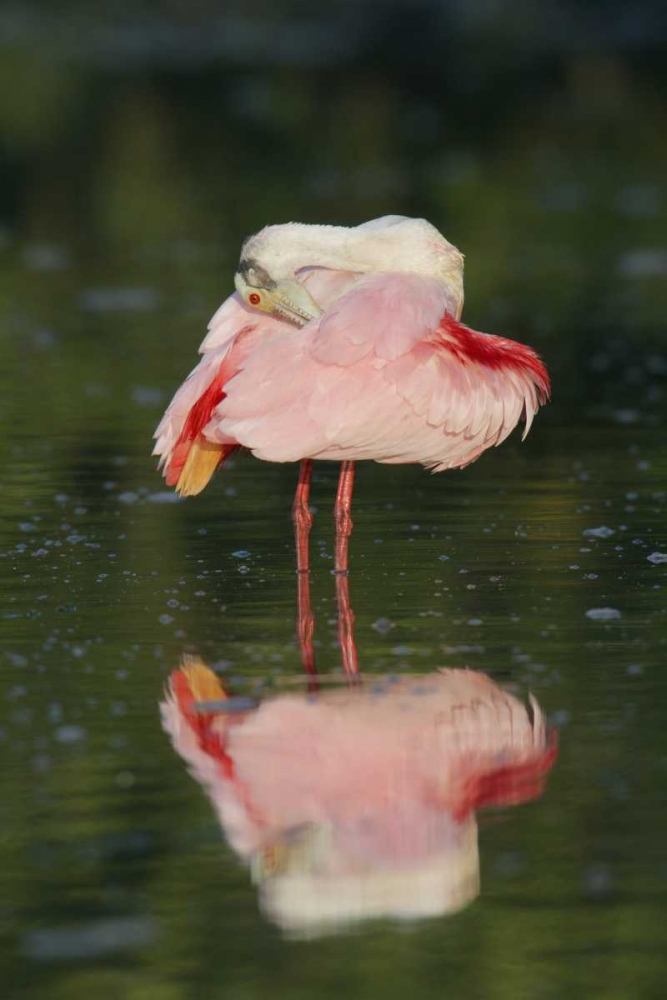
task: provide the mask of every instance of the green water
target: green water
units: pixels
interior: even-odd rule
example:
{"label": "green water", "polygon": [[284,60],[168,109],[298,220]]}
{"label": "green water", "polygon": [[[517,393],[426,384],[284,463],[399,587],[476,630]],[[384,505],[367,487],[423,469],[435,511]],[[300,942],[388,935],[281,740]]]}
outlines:
{"label": "green water", "polygon": [[[664,78],[649,38],[642,61],[612,43],[607,51],[558,49],[517,64],[507,35],[468,35],[459,24],[458,74],[419,65],[418,47],[402,62],[396,30],[355,51],[341,76],[325,58],[321,64],[205,49],[207,4],[200,4],[202,54],[184,61],[149,40],[136,59],[118,44],[123,32],[72,7],[52,48],[42,8],[25,5],[4,48],[2,238],[0,250],[0,456],[0,575],[2,810],[0,845],[0,971],[4,998],[172,1000],[324,997],[647,998],[664,996],[665,907],[667,564],[648,557],[667,551],[665,287]],[[522,445],[517,436],[467,470],[433,477],[419,468],[359,467],[355,496],[350,585],[361,670],[382,673],[467,665],[536,698],[560,733],[560,756],[541,800],[500,814],[480,829],[482,894],[461,914],[404,927],[376,921],[317,941],[289,941],[260,915],[249,875],[223,841],[208,802],[161,731],[158,707],[166,678],[185,652],[197,652],[245,691],[299,669],[290,506],[297,470],[238,458],[195,500],[175,502],[154,470],[150,437],[169,396],[191,367],[208,318],[229,291],[240,239],[269,220],[355,222],[391,211],[429,217],[466,253],[468,323],[528,341],[541,351],[553,374],[554,398]],[[337,468],[323,463],[314,474],[313,601],[318,668],[338,671],[331,518]],[[287,29],[300,21],[290,5],[279,5]],[[151,25],[149,14],[127,37],[142,40]]]}

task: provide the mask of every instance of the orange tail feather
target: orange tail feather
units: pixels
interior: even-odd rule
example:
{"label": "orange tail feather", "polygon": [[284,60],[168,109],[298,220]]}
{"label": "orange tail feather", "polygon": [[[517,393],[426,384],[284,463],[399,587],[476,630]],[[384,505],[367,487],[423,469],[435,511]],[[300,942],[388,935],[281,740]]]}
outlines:
{"label": "orange tail feather", "polygon": [[180,496],[192,496],[201,492],[209,482],[216,469],[237,446],[233,445],[223,445],[209,441],[200,433],[196,440],[192,442],[185,461],[176,484],[176,489]]}
{"label": "orange tail feather", "polygon": [[180,671],[186,682],[191,697],[195,702],[220,700],[228,697],[218,676],[197,656],[184,655],[182,659]]}

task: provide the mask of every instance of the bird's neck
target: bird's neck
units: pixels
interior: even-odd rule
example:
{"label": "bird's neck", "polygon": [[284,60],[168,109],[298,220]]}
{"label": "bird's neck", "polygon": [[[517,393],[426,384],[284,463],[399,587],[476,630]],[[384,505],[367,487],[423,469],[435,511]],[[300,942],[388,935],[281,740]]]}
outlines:
{"label": "bird's neck", "polygon": [[437,230],[421,220],[406,220],[406,222],[380,232],[367,229],[363,226],[355,228],[294,224],[292,235],[299,262],[308,261],[309,266],[362,274],[390,272],[414,273],[437,279],[446,284],[453,300],[459,304],[459,316],[463,301],[463,257]]}

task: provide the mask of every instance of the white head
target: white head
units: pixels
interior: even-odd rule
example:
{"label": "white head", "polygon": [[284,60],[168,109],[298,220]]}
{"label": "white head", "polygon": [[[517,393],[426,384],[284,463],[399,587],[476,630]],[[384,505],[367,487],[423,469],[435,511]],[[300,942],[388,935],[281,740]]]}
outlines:
{"label": "white head", "polygon": [[236,287],[248,305],[302,325],[320,314],[321,310],[298,280],[299,272],[306,268],[324,268],[363,275],[390,272],[419,273],[447,283],[460,305],[463,299],[463,256],[427,220],[393,216],[386,216],[352,228],[291,223],[266,227],[244,242],[235,279]]}

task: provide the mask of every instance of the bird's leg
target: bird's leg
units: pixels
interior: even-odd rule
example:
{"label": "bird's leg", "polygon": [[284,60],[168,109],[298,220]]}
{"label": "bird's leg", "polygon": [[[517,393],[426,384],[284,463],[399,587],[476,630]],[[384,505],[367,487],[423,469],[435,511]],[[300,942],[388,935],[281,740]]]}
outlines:
{"label": "bird's leg", "polygon": [[349,682],[358,680],[358,661],[354,635],[354,614],[350,605],[348,567],[348,544],[353,525],[351,517],[351,504],[354,481],[354,463],[350,461],[343,461],[341,468],[334,510],[336,532],[335,541],[335,558],[336,594],[338,609],[338,636],[342,654],[344,669]]}
{"label": "bird's leg", "polygon": [[309,679],[308,686],[309,691],[318,691],[318,685],[316,680],[317,672],[316,668],[313,642],[314,628],[314,617],[312,612],[310,590],[310,572],[299,572],[297,578],[297,634],[303,670]]}
{"label": "bird's leg", "polygon": [[309,506],[309,498],[312,469],[312,460],[304,460],[301,464],[292,512],[295,532],[297,567],[297,635],[301,653],[302,665],[305,672],[309,677],[314,677],[316,673],[313,644],[314,622],[311,606],[309,564],[309,535],[313,518]]}
{"label": "bird's leg", "polygon": [[358,660],[354,634],[354,613],[351,608],[349,592],[349,576],[345,573],[336,573],[336,594],[338,609],[338,637],[342,655],[344,670],[349,683],[357,683],[359,678]]}
{"label": "bird's leg", "polygon": [[306,459],[301,462],[298,482],[293,502],[292,515],[295,531],[297,570],[298,574],[309,573],[309,535],[313,519],[309,504],[310,485],[312,472],[312,460]]}
{"label": "bird's leg", "polygon": [[334,511],[334,516],[336,532],[335,539],[335,558],[334,573],[339,574],[348,573],[348,544],[353,525],[351,517],[351,504],[354,481],[354,462],[345,460],[341,465],[339,480]]}

